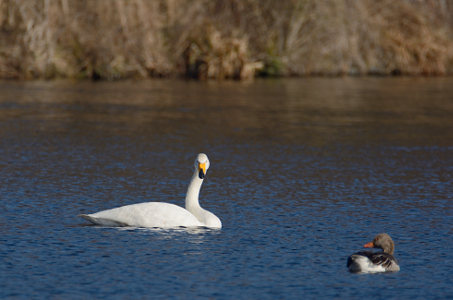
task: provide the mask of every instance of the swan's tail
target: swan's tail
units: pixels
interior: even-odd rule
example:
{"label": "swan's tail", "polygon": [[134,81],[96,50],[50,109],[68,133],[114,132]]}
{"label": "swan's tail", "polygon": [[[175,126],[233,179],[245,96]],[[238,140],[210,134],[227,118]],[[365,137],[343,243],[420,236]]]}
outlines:
{"label": "swan's tail", "polygon": [[97,224],[96,219],[97,218],[94,218],[88,215],[84,214],[79,214],[78,217],[81,217],[86,220],[94,224]]}
{"label": "swan's tail", "polygon": [[128,226],[128,224],[108,219],[102,218],[94,217],[90,215],[82,214],[78,215],[78,216],[96,225],[109,226],[115,226],[113,227],[122,226]]}

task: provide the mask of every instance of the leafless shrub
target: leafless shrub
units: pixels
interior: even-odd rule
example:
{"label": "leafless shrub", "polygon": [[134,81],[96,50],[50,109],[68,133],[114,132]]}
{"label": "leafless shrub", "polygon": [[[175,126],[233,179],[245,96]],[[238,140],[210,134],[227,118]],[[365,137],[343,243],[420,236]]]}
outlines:
{"label": "leafless shrub", "polygon": [[453,3],[443,0],[362,0],[284,0],[280,1],[266,0],[118,0],[104,1],[82,0],[0,0],[0,78],[53,78],[58,77],[114,79],[118,78],[168,76],[182,74],[198,78],[251,78],[256,74],[279,75],[404,74],[439,75],[453,73]]}

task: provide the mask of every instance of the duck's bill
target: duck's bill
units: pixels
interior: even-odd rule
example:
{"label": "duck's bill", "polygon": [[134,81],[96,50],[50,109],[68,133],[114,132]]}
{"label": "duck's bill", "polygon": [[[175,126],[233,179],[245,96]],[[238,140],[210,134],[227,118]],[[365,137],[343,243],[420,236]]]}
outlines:
{"label": "duck's bill", "polygon": [[370,243],[366,243],[363,247],[368,248],[374,248],[374,246],[373,242],[368,242]]}

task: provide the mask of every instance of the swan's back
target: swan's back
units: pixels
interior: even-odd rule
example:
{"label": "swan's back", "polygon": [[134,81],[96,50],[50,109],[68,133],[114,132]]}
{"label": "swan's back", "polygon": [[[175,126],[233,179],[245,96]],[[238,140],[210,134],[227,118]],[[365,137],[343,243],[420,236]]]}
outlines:
{"label": "swan's back", "polygon": [[110,226],[125,226],[148,227],[172,228],[181,226],[188,227],[205,226],[195,216],[185,209],[173,204],[161,202],[148,202],[144,203],[139,203],[106,210],[87,215],[79,215],[83,218],[97,225]]}

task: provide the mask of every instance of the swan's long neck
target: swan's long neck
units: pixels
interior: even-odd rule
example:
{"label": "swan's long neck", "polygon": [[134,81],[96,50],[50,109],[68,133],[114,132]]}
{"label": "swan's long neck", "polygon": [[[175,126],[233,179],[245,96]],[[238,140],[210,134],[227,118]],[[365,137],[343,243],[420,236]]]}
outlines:
{"label": "swan's long neck", "polygon": [[195,171],[190,182],[186,195],[185,202],[185,206],[187,210],[196,215],[196,211],[200,210],[201,208],[199,204],[199,194],[203,180],[198,177],[198,173],[199,172]]}

